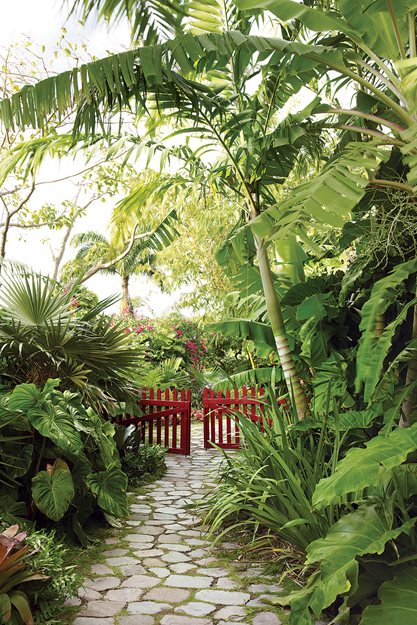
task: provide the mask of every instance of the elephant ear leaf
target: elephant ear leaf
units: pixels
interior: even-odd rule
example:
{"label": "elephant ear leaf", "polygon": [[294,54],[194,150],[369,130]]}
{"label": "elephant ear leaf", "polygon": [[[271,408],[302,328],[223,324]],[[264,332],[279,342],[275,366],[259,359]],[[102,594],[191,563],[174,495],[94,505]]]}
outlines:
{"label": "elephant ear leaf", "polygon": [[[313,541],[307,548],[307,564],[320,566],[311,584],[300,591],[296,591],[288,597],[288,602],[306,617],[312,612],[318,617],[324,609],[332,605],[339,596],[352,593],[357,586],[359,566],[358,557],[368,554],[382,554],[388,541],[393,540],[403,533],[409,533],[416,519],[410,520],[400,527],[394,528],[378,506],[370,506],[361,508],[343,516],[331,527],[326,537]],[[308,623],[307,619],[299,622]],[[363,620],[360,625],[365,625]]]}
{"label": "elephant ear leaf", "polygon": [[409,454],[417,449],[417,423],[409,428],[397,428],[386,437],[381,435],[375,437],[368,442],[364,448],[354,448],[349,450],[345,457],[338,464],[335,471],[330,477],[322,479],[316,487],[313,497],[313,505],[319,508],[338,502],[340,497],[344,497],[350,493],[359,492],[365,488],[379,483],[393,469],[404,462]]}
{"label": "elephant ear leaf", "polygon": [[49,439],[65,452],[71,453],[77,456],[83,449],[83,444],[79,433],[75,427],[73,419],[71,415],[58,406],[49,403],[43,408],[34,408],[27,413],[27,417],[31,425],[45,437]]}
{"label": "elephant ear leaf", "polygon": [[124,517],[128,515],[128,502],[126,493],[127,485],[127,477],[116,465],[112,465],[104,471],[91,474],[87,477],[87,483],[92,492],[97,498],[98,505],[106,513],[116,517]]}
{"label": "elephant ear leaf", "polygon": [[378,593],[378,597],[381,602],[377,605],[371,605],[365,608],[360,625],[390,625],[395,622],[401,623],[401,625],[414,625],[417,621],[417,567],[410,565],[404,565],[397,568],[396,573],[393,579],[383,583]]}
{"label": "elephant ear leaf", "polygon": [[10,396],[7,406],[10,410],[15,411],[27,412],[31,409],[33,409],[42,398],[42,391],[35,384],[25,383],[26,384],[21,384],[15,387]]}
{"label": "elephant ear leaf", "polygon": [[34,502],[40,511],[46,516],[54,521],[59,521],[64,515],[67,510],[74,495],[74,486],[72,476],[68,467],[64,461],[57,459],[52,467],[49,465],[46,471],[40,471],[32,480],[32,495]]}

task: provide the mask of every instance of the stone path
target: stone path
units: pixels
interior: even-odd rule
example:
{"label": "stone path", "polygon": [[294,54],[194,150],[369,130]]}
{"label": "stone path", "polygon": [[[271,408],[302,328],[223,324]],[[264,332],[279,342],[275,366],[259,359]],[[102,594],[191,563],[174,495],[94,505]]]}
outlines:
{"label": "stone path", "polygon": [[[282,621],[275,610],[263,601],[283,589],[264,576],[261,569],[232,562],[219,566],[217,551],[206,537],[206,529],[186,505],[204,497],[203,483],[209,479],[209,469],[215,471],[221,457],[216,451],[203,451],[199,427],[193,434],[193,445],[191,458],[169,455],[166,460],[167,470],[163,478],[144,488],[145,493],[135,497],[128,523],[128,530],[121,530],[108,540],[102,563],[92,566],[91,575],[79,592],[82,605],[73,625],[224,625],[235,622],[245,625],[280,625]],[[238,546],[224,541],[221,547],[226,550],[233,550]]]}

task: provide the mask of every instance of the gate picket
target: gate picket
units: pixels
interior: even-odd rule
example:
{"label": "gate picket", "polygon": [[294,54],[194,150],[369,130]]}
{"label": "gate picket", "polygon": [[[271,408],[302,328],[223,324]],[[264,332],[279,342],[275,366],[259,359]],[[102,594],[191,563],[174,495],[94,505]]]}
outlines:
{"label": "gate picket", "polygon": [[205,449],[215,446],[228,449],[235,449],[240,447],[240,436],[238,424],[239,418],[248,418],[255,423],[263,430],[264,407],[262,400],[264,389],[260,388],[258,394],[254,387],[248,389],[244,386],[241,392],[235,388],[232,395],[231,390],[226,390],[224,397],[221,391],[216,392],[212,389],[205,388],[203,394],[204,445]]}
{"label": "gate picket", "polygon": [[172,391],[166,389],[164,393],[160,390],[142,388],[141,398],[136,402],[144,414],[136,415],[125,414],[115,417],[114,421],[123,425],[135,425],[140,433],[140,441],[142,442],[162,444],[162,437],[164,438],[163,445],[169,453],[190,455],[191,400],[191,391],[182,391],[179,400],[177,388]]}
{"label": "gate picket", "polygon": [[[138,415],[123,414],[113,419],[117,422],[124,425],[135,424],[140,434],[140,441],[151,444],[155,442],[164,446],[169,453],[189,455],[191,440],[191,390],[167,390],[143,388],[137,403],[144,414]],[[258,425],[260,429],[264,431],[264,408],[263,401],[264,390],[261,386],[258,392],[254,387],[230,390],[224,393],[205,387],[203,391],[203,416],[204,448],[208,449],[214,446],[230,449],[240,448],[240,436],[238,424],[239,417],[249,419]]]}

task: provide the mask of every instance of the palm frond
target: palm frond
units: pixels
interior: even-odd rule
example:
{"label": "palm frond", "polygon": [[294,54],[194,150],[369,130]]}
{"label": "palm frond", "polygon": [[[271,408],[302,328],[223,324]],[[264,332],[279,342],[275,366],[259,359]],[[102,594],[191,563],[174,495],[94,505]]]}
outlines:
{"label": "palm frond", "polygon": [[[316,223],[319,228],[322,224],[341,228],[350,217],[352,210],[365,194],[369,181],[370,172],[376,172],[381,162],[388,159],[390,153],[382,146],[368,142],[351,142],[340,155],[328,163],[321,173],[310,181],[301,184],[290,192],[285,199],[269,208],[251,223],[251,227],[259,236],[269,238],[284,237],[299,226],[307,222]],[[337,204],[333,201],[337,193]]]}
{"label": "palm frond", "polygon": [[7,363],[7,373],[16,383],[29,381],[42,385],[49,378],[61,378],[63,388],[76,388],[91,402],[102,401],[106,396],[124,399],[128,393],[128,380],[133,379],[139,353],[130,347],[123,328],[113,323],[111,318],[101,316],[101,312],[109,305],[115,301],[114,297],[106,299],[83,317],[77,317],[70,307],[73,291],[65,292],[60,285],[43,276],[16,270],[11,275],[5,274],[0,297],[0,353]]}
{"label": "palm frond", "polygon": [[[45,319],[54,320],[68,318],[68,309],[73,291],[66,291],[56,288],[56,284],[51,280],[40,275],[22,270],[6,271],[0,293],[0,304],[4,309],[3,314],[10,316],[15,320],[29,326],[37,326],[45,323]],[[53,297],[50,296],[53,291]]]}
{"label": "palm frond", "polygon": [[294,57],[302,57],[318,78],[326,63],[343,67],[345,63],[342,52],[319,46],[304,45],[279,39],[245,35],[239,32],[229,32],[221,34],[212,33],[195,36],[188,33],[164,44],[139,48],[85,64],[78,68],[25,87],[10,98],[0,102],[0,117],[7,128],[43,127],[49,116],[54,113],[63,115],[76,106],[77,114],[74,129],[75,135],[84,129],[87,136],[94,136],[103,119],[113,112],[134,106],[138,111],[145,110],[149,100],[161,110],[174,110],[189,118],[193,115],[198,119],[196,112],[202,103],[209,108],[219,108],[211,90],[200,82],[184,78],[181,74],[195,76],[199,73],[227,69],[230,59],[240,55],[245,61],[240,70],[251,64],[253,55],[261,54],[265,62],[269,60],[271,66],[278,65],[285,59],[287,63]]}
{"label": "palm frond", "polygon": [[181,33],[183,21],[186,16],[185,8],[187,3],[182,0],[73,0],[71,13],[77,12],[85,19],[92,15],[95,19],[104,20],[111,25],[116,24],[126,18],[131,26],[132,40],[141,41],[147,44],[156,44],[173,37]]}

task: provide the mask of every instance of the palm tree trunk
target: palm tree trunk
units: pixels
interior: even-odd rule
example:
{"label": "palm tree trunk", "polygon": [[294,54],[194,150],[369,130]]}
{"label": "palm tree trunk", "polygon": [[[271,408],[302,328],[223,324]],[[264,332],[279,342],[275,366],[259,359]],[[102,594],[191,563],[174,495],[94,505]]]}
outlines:
{"label": "palm tree trunk", "polygon": [[308,411],[308,402],[296,371],[295,364],[285,331],[285,326],[280,304],[273,280],[271,269],[264,241],[256,235],[254,236],[257,254],[257,258],[262,282],[268,315],[274,337],[277,350],[286,383],[291,399],[293,399],[296,411],[299,419],[303,419]]}
{"label": "palm tree trunk", "polygon": [[122,298],[120,304],[120,314],[133,314],[133,307],[131,303],[130,295],[129,290],[129,282],[130,276],[122,276]]}

